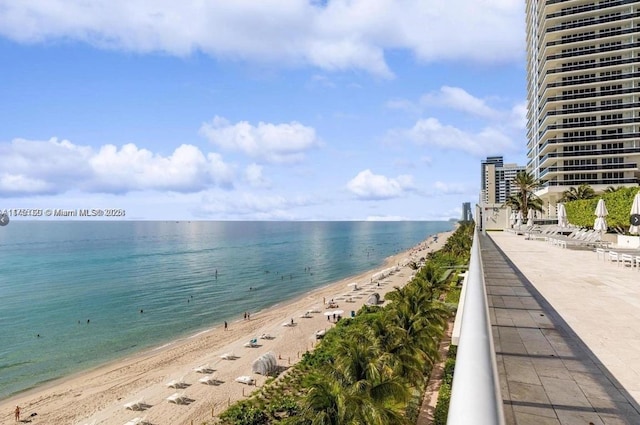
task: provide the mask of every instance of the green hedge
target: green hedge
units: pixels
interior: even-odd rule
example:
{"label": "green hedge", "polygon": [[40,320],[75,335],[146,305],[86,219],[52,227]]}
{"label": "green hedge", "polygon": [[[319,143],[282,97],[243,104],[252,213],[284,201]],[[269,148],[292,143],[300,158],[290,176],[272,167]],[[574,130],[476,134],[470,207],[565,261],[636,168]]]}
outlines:
{"label": "green hedge", "polygon": [[446,425],[451,394],[451,388],[453,380],[457,350],[457,345],[450,345],[446,362],[445,363],[442,383],[439,391],[438,398],[434,414],[434,425]]}
{"label": "green hedge", "polygon": [[621,232],[627,231],[630,224],[629,220],[631,207],[635,194],[640,191],[636,186],[629,188],[622,188],[614,192],[608,193],[604,193],[593,199],[572,201],[565,203],[568,221],[572,224],[578,226],[592,228],[596,217],[594,213],[597,205],[598,199],[602,198],[605,202],[608,211],[607,222],[610,229],[614,228]]}

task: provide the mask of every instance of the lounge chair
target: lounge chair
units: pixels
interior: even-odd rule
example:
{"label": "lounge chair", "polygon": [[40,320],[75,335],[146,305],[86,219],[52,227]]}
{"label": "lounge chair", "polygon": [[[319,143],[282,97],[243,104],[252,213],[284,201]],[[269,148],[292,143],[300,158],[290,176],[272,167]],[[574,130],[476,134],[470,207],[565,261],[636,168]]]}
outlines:
{"label": "lounge chair", "polygon": [[214,371],[215,370],[208,365],[201,365],[203,366],[199,366],[193,369],[196,373],[201,373],[206,374],[210,373]]}
{"label": "lounge chair", "polygon": [[190,400],[185,394],[181,393],[175,393],[168,397],[167,396],[167,401],[171,403],[178,404],[187,404],[191,401]]}
{"label": "lounge chair", "polygon": [[240,376],[235,379],[236,382],[248,385],[254,385],[255,383],[255,379],[249,376]]}
{"label": "lounge chair", "polygon": [[187,387],[189,385],[182,379],[184,378],[178,378],[180,379],[175,379],[170,381],[166,384],[168,388],[180,389],[183,388]]}
{"label": "lounge chair", "polygon": [[245,347],[254,348],[254,347],[258,347],[257,340],[257,338],[256,338],[251,339],[251,340],[244,344]]}
{"label": "lounge chair", "polygon": [[567,229],[557,226],[547,226],[532,230],[525,235],[525,239],[530,240],[547,240],[547,238],[559,235],[559,231],[560,232]]}
{"label": "lounge chair", "polygon": [[260,337],[260,339],[270,340],[275,338],[271,335],[267,333],[263,333]]}
{"label": "lounge chair", "polygon": [[300,315],[300,318],[312,318],[312,316],[309,312],[309,311],[305,312],[304,314]]}
{"label": "lounge chair", "polygon": [[125,409],[130,410],[136,411],[140,411],[144,410],[149,406],[141,399],[135,401],[124,404]]}
{"label": "lounge chair", "polygon": [[208,375],[203,377],[198,380],[199,382],[208,385],[217,385],[221,382],[212,375]]}
{"label": "lounge chair", "polygon": [[234,353],[226,353],[220,356],[220,358],[224,360],[234,360],[238,358]]}
{"label": "lounge chair", "polygon": [[559,246],[566,248],[596,247],[605,248],[609,247],[611,244],[610,242],[602,241],[602,236],[600,232],[590,230],[580,237],[559,242]]}

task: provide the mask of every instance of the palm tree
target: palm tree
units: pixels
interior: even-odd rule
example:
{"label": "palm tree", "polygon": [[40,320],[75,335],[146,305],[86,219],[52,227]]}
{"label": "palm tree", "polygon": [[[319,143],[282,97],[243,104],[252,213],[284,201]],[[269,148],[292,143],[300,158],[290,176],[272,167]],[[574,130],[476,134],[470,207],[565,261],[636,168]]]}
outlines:
{"label": "palm tree", "polygon": [[604,191],[604,193],[611,193],[616,192],[624,188],[623,186],[613,187],[615,186],[608,186]]}
{"label": "palm tree", "polygon": [[517,209],[526,213],[530,208],[538,211],[542,211],[542,201],[532,192],[539,186],[539,182],[529,173],[525,171],[519,171],[513,181],[513,183],[518,191],[511,195],[507,202],[512,208],[517,207]]}
{"label": "palm tree", "polygon": [[591,186],[587,184],[582,184],[576,188],[577,187],[571,187],[567,190],[563,192],[563,196],[560,202],[566,202],[578,200],[591,199],[595,198],[596,195],[595,192]]}
{"label": "palm tree", "polygon": [[300,416],[294,416],[284,423],[299,424],[328,425],[338,425],[343,422],[345,392],[340,382],[331,376],[312,374],[308,378],[310,388],[303,400],[302,411]]}
{"label": "palm tree", "polygon": [[372,424],[377,425],[394,424],[403,425],[407,424],[403,408],[409,394],[408,389],[401,377],[395,376],[389,362],[391,356],[382,352],[371,331],[365,327],[349,334],[350,335],[336,350],[334,362],[328,365],[325,373],[310,375],[307,384],[309,390],[302,403],[301,418],[293,423],[314,425],[355,424]]}

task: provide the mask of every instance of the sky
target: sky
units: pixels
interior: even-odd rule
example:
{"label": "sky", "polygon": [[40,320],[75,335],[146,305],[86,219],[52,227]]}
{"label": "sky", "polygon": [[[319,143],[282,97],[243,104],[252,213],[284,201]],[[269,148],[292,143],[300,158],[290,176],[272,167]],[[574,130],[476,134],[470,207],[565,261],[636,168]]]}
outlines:
{"label": "sky", "polygon": [[462,202],[477,203],[480,187],[480,161],[490,155],[504,155],[505,161],[526,165],[526,82],[524,1],[518,0],[159,0],[0,0],[0,209],[124,209],[126,219],[171,220],[444,220],[461,217]]}

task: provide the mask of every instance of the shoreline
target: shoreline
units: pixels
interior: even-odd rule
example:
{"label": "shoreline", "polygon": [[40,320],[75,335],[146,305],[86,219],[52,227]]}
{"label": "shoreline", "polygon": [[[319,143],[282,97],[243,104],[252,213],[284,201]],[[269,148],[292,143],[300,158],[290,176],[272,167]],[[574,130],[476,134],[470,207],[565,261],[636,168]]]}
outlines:
{"label": "shoreline", "polygon": [[[266,378],[251,373],[251,362],[260,355],[272,350],[279,359],[279,364],[286,367],[297,362],[302,353],[313,348],[315,344],[314,331],[334,325],[322,314],[313,314],[311,318],[299,317],[309,308],[317,306],[324,310],[321,301],[335,298],[347,318],[350,309],[356,311],[366,302],[367,292],[379,292],[382,298],[396,286],[402,286],[410,281],[411,270],[406,266],[386,279],[382,285],[374,287],[370,280],[371,274],[407,259],[418,259],[431,250],[438,250],[455,230],[432,235],[415,246],[387,257],[380,266],[357,275],[347,277],[280,302],[251,314],[251,320],[238,319],[229,323],[229,331],[224,331],[222,323],[213,324],[206,328],[107,363],[41,384],[13,395],[0,401],[0,423],[13,423],[13,409],[19,404],[25,417],[37,412],[34,422],[64,424],[121,424],[136,417],[144,418],[155,425],[203,422],[225,409],[227,405],[240,399],[254,389],[232,381],[239,375],[252,375],[261,386]],[[219,385],[203,385],[198,380],[203,376],[192,369],[205,364],[216,370],[216,377],[225,382]],[[168,403],[165,398],[176,392],[184,392],[195,401],[187,406]],[[133,412],[124,408],[123,404],[143,398],[151,407],[143,411]],[[275,337],[271,340],[259,340],[257,349],[243,347],[245,342],[266,332]],[[165,383],[175,379],[184,379],[190,386],[181,390],[168,389]],[[239,359],[231,361],[221,360],[219,355],[229,352],[239,355]],[[346,285],[357,280],[361,287],[360,291],[354,291]],[[296,327],[284,327],[281,323],[294,319]],[[351,295],[357,300],[348,304],[344,297]]]}

